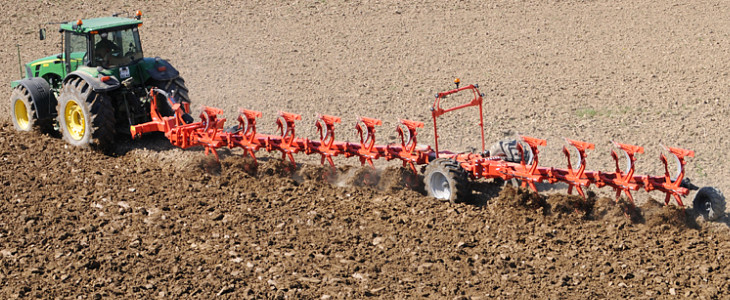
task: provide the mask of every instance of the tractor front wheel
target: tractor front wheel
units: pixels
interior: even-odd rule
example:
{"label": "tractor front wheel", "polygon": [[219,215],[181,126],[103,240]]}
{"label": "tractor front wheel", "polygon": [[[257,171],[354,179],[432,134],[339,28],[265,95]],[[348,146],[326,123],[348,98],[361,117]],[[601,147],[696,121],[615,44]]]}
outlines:
{"label": "tractor front wheel", "polygon": [[80,147],[92,147],[104,151],[108,150],[114,141],[115,131],[115,123],[114,109],[110,100],[105,94],[95,92],[87,82],[80,78],[76,78],[65,82],[59,96],[57,109],[59,126],[63,137],[69,144]]}
{"label": "tractor front wheel", "polygon": [[37,119],[34,106],[31,100],[30,94],[26,88],[20,85],[13,89],[10,99],[11,111],[13,124],[16,130],[21,131],[31,131],[36,123]]}
{"label": "tractor front wheel", "polygon": [[424,181],[426,190],[429,196],[444,201],[449,201],[453,203],[464,201],[468,193],[468,176],[465,170],[461,167],[457,161],[451,159],[439,158],[429,163],[424,174]]}

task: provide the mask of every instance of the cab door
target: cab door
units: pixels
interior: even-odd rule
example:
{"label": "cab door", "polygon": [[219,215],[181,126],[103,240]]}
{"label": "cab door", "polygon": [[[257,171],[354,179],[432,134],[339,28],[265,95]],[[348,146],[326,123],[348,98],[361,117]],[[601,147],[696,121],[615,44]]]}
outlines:
{"label": "cab door", "polygon": [[75,71],[79,66],[86,65],[89,60],[89,42],[88,35],[74,32],[67,31],[65,41],[66,39],[64,57],[66,68],[66,74]]}

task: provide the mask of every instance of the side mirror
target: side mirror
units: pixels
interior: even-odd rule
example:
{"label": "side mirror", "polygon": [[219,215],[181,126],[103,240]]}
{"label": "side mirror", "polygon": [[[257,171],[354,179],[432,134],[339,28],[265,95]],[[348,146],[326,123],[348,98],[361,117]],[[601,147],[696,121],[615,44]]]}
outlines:
{"label": "side mirror", "polygon": [[41,40],[45,40],[46,36],[46,32],[45,28],[41,28],[39,31],[39,39]]}

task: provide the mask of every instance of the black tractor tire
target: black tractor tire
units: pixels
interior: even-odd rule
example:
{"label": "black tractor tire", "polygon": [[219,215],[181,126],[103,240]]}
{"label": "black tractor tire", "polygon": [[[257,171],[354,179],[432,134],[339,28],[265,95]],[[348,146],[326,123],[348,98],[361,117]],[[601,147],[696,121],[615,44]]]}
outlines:
{"label": "black tractor tire", "polygon": [[42,133],[48,133],[53,131],[53,119],[38,119],[37,116],[35,104],[29,91],[24,86],[20,85],[13,89],[10,99],[10,107],[13,125],[17,131],[31,131],[35,129]]}
{"label": "black tractor tire", "polygon": [[[489,152],[489,156],[500,156],[504,161],[516,163],[521,163],[522,158],[518,149],[517,146],[520,141],[513,139],[506,139],[495,143],[490,147]],[[526,164],[531,164],[533,159],[531,149],[525,144],[523,144],[523,149],[525,154],[526,160]]]}
{"label": "black tractor tire", "polygon": [[726,199],[720,190],[714,187],[708,187],[701,187],[698,192],[697,192],[693,201],[693,207],[694,211],[702,216],[706,221],[713,221],[718,219],[725,214],[726,206]]}
{"label": "black tractor tire", "polygon": [[465,201],[468,195],[469,178],[465,170],[461,167],[457,161],[450,159],[442,158],[438,158],[429,163],[424,173],[424,180],[425,188],[429,196],[444,201],[449,201],[453,203],[461,202]]}
{"label": "black tractor tire", "polygon": [[[186,85],[184,80],[181,76],[174,79],[166,81],[152,81],[149,85],[165,91],[170,95],[174,94],[174,98],[180,103],[191,103]],[[158,95],[157,98],[158,107],[159,111],[162,116],[173,116],[174,114],[171,105],[163,95]],[[185,110],[185,106],[182,106],[183,110],[185,113],[182,117],[186,123],[191,123],[195,120],[190,115],[190,110]]]}
{"label": "black tractor tire", "polygon": [[12,117],[12,121],[14,126],[17,131],[31,131],[36,125],[38,120],[34,103],[31,100],[31,96],[28,90],[21,85],[19,85],[13,89],[10,99],[10,109]]}
{"label": "black tractor tire", "polygon": [[57,111],[59,128],[65,141],[74,146],[86,148],[90,147],[103,151],[109,150],[115,139],[115,119],[114,108],[109,97],[105,94],[94,91],[88,83],[79,77],[65,82],[59,94]]}

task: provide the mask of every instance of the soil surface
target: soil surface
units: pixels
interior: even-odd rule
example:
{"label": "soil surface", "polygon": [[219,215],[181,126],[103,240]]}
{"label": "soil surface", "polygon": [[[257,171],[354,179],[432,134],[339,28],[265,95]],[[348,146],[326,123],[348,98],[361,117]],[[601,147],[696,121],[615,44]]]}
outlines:
{"label": "soil surface", "polygon": [[[179,150],[154,133],[138,141],[120,140],[112,156],[71,147],[52,134],[14,132],[7,104],[0,107],[0,297],[81,298],[366,298],[652,298],[727,298],[730,287],[730,220],[707,223],[692,211],[659,204],[651,198],[662,194],[637,192],[638,208],[606,198],[604,190],[584,201],[561,190],[537,194],[488,181],[474,184],[479,193],[471,203],[443,203],[422,195],[418,177],[392,163],[376,162],[377,170],[359,168],[356,160],[338,159],[336,173],[318,165],[319,158],[299,155],[295,167],[261,151],[258,165],[235,151],[222,151],[220,163],[204,156],[201,149]],[[597,143],[588,160],[590,170],[613,170],[610,140],[646,147],[637,164],[637,174],[661,175],[665,171],[657,158],[662,145],[693,149],[696,157],[688,159],[687,176],[698,186],[730,187],[727,129],[730,104],[728,3],[653,1],[533,1],[418,1],[400,4],[389,1],[298,1],[285,4],[267,1],[126,1],[7,1],[1,2],[0,57],[0,83],[18,79],[17,43],[23,62],[60,52],[60,38],[50,26],[47,41],[37,40],[39,24],[142,10],[145,23],[141,31],[145,55],[169,59],[185,78],[194,104],[221,107],[232,121],[239,107],[263,111],[258,131],[273,134],[277,110],[302,114],[297,135],[314,138],[316,113],[339,116],[338,140],[356,140],[355,122],[360,115],[384,120],[377,137],[380,143],[396,142],[395,125],[401,117],[428,124],[418,135],[420,144],[433,143],[429,109],[435,93],[453,88],[452,79],[479,84],[487,105],[484,113],[487,143],[522,134],[549,140],[540,153],[541,166],[565,166],[562,137]],[[439,124],[440,147],[460,151],[479,145],[478,115],[470,110],[446,116]],[[0,98],[10,99],[10,88],[0,90]]]}

